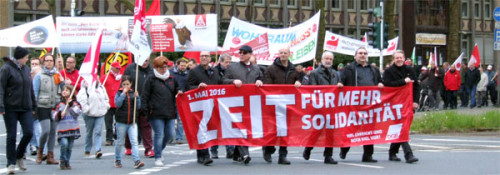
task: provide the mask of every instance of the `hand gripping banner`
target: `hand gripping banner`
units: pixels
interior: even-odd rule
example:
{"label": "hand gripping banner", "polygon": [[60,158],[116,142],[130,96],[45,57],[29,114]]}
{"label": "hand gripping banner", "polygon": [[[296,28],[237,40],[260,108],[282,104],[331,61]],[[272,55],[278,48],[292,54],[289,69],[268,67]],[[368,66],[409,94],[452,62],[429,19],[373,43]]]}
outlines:
{"label": "hand gripping banner", "polygon": [[340,147],[408,141],[410,128],[413,117],[412,100],[412,83],[402,87],[389,87],[379,88],[375,86],[354,87],[320,86],[303,86],[297,89],[292,85],[266,85],[259,87],[252,85],[247,85],[237,88],[233,85],[216,85],[195,89],[178,96],[177,104],[188,142],[191,149],[201,149],[216,145],[276,146],[321,147]]}

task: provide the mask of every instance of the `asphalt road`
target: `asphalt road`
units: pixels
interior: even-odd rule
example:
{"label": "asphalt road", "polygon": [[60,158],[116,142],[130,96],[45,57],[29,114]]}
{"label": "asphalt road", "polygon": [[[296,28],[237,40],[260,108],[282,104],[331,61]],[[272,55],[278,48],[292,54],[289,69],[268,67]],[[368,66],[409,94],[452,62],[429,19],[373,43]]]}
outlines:
{"label": "asphalt road", "polygon": [[[22,172],[17,170],[17,174],[70,174],[80,175],[107,174],[141,174],[145,175],[164,174],[236,174],[240,175],[249,174],[500,174],[500,135],[495,133],[489,136],[463,136],[451,135],[447,136],[425,135],[411,135],[411,143],[415,156],[421,160],[413,165],[402,162],[394,162],[388,161],[388,144],[375,145],[374,159],[379,159],[378,163],[361,163],[362,147],[353,147],[344,161],[338,157],[339,149],[334,148],[334,159],[339,161],[339,165],[329,165],[323,164],[322,148],[315,148],[311,154],[311,158],[308,162],[302,158],[303,148],[294,147],[289,149],[288,159],[293,163],[289,165],[277,165],[277,154],[273,154],[273,163],[266,163],[262,158],[262,151],[260,147],[252,147],[250,152],[252,160],[248,166],[225,158],[225,147],[219,147],[219,158],[210,166],[204,166],[197,163],[195,157],[197,151],[189,149],[187,144],[175,145],[169,145],[163,152],[165,167],[154,167],[154,158],[144,158],[144,148],[140,144],[140,155],[146,166],[140,169],[134,169],[131,156],[123,156],[123,168],[114,168],[114,146],[103,146],[103,157],[96,160],[94,156],[84,157],[83,147],[84,137],[79,138],[74,144],[71,162],[73,170],[59,170],[57,165],[35,164],[35,156],[27,155],[26,164],[29,170]],[[5,139],[5,126],[2,118],[0,123],[0,174],[6,174]],[[59,147],[57,144],[55,150],[56,160],[59,156]],[[84,133],[84,121],[80,121]],[[403,155],[402,150],[398,157],[403,159]]]}

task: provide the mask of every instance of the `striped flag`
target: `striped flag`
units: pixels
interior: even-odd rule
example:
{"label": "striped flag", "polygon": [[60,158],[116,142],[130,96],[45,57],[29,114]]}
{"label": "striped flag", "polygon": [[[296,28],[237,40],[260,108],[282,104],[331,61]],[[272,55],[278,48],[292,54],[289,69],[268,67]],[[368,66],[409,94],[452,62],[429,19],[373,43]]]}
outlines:
{"label": "striped flag", "polygon": [[102,34],[103,29],[101,28],[96,32],[96,37],[93,41],[88,51],[79,71],[80,76],[84,79],[88,86],[92,85],[96,80],[97,82],[97,74],[99,59],[100,50],[101,46]]}

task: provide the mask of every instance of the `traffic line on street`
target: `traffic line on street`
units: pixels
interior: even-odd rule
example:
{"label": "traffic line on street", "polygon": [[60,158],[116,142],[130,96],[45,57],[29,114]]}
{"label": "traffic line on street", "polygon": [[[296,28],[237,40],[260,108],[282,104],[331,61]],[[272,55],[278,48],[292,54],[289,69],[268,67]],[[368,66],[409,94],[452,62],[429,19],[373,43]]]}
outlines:
{"label": "traffic line on street", "polygon": [[500,146],[496,145],[486,145],[470,144],[452,144],[450,145],[463,146],[468,146],[479,147],[494,148],[500,148]]}
{"label": "traffic line on street", "polygon": [[430,148],[439,149],[445,149],[443,150],[447,149],[451,149],[453,148],[440,146],[431,145],[417,144],[413,143],[410,145],[420,147]]}
{"label": "traffic line on street", "polygon": [[142,169],[141,170],[129,173],[129,174],[134,175],[144,175],[152,173],[157,172],[171,168],[177,167],[182,165],[191,163],[196,161],[196,159],[185,159],[187,160],[182,160],[170,163],[170,164],[165,165],[162,167],[155,166],[150,168]]}
{"label": "traffic line on street", "polygon": [[[370,165],[361,164],[351,163],[339,162],[339,164],[354,166],[360,167],[371,168],[379,169],[383,169],[385,167],[380,166]],[[308,159],[311,161],[319,162],[323,162],[323,160],[315,159]],[[289,157],[292,158],[299,159],[303,159],[303,157]]]}
{"label": "traffic line on street", "polygon": [[455,139],[421,139],[419,140],[428,141],[437,141],[454,142],[469,142],[486,143],[500,143],[500,141],[486,140],[471,140]]}

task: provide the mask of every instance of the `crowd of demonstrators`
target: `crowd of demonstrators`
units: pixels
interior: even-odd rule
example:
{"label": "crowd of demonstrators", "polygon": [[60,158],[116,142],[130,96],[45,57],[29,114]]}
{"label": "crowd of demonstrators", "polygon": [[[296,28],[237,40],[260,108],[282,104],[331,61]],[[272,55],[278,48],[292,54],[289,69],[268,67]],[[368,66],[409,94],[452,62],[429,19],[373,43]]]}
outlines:
{"label": "crowd of demonstrators", "polygon": [[[412,86],[413,94],[412,100],[413,102],[413,108],[414,110],[418,108],[419,89],[419,85],[415,73],[414,69],[410,66],[404,64],[405,53],[401,50],[397,50],[393,55],[393,64],[383,72],[383,82],[384,86],[391,87],[400,87],[413,82],[413,88]],[[410,146],[408,142],[402,142],[398,143],[391,143],[389,150],[389,161],[401,161],[401,159],[397,157],[397,153],[399,152],[399,148],[402,147],[404,152],[405,159],[407,163],[412,163],[418,161],[418,158],[414,157],[413,153]]]}
{"label": "crowd of demonstrators", "polygon": [[[226,70],[223,79],[223,84],[234,84],[238,89],[243,84],[254,84],[258,87],[262,86],[263,84],[262,80],[263,76],[261,71],[259,67],[250,63],[250,59],[253,51],[251,47],[245,45],[239,48],[240,54],[240,58],[239,56],[240,61],[235,63],[231,63]],[[235,152],[234,150],[233,160],[240,161],[247,165],[251,160],[251,156],[250,158],[248,146],[235,146]]]}
{"label": "crowd of demonstrators", "polygon": [[78,103],[74,97],[70,97],[72,91],[74,87],[68,84],[69,85],[65,85],[61,93],[62,98],[58,105],[55,108],[56,113],[54,119],[58,122],[57,129],[57,138],[59,142],[60,146],[60,155],[59,168],[62,170],[68,170],[73,168],[70,165],[70,160],[72,152],[72,148],[75,140],[80,137],[80,127],[78,121],[78,117],[81,115],[82,111],[81,105]]}
{"label": "crowd of demonstrators", "polygon": [[[340,82],[340,78],[337,73],[333,68],[333,63],[334,57],[333,53],[329,52],[324,52],[321,59],[321,65],[316,69],[311,72],[309,76],[309,83],[306,85],[336,85]],[[333,152],[333,147],[325,147],[323,154],[324,158],[324,164],[336,164],[339,163],[332,158]],[[313,149],[313,147],[306,147],[303,153],[303,157],[305,160],[309,160],[311,152]]]}
{"label": "crowd of demonstrators", "polygon": [[[17,164],[18,168],[23,171],[27,170],[27,168],[24,164],[23,158],[27,147],[33,135],[33,113],[37,106],[30,75],[30,69],[26,65],[29,55],[29,51],[21,47],[16,47],[14,51],[14,58],[2,57],[5,63],[0,70],[0,112],[3,116],[6,130],[6,147],[7,169],[8,174],[15,174],[15,165]],[[23,135],[16,149],[16,141],[18,121],[24,134]]]}
{"label": "crowd of demonstrators", "polygon": [[33,81],[33,86],[35,97],[37,101],[37,115],[41,128],[41,132],[38,151],[36,161],[38,164],[42,163],[43,155],[43,151],[45,147],[45,144],[47,144],[47,155],[46,164],[59,164],[54,158],[54,152],[53,152],[56,139],[56,135],[57,121],[53,118],[51,114],[52,110],[58,103],[60,99],[60,93],[62,89],[62,85],[64,85],[63,78],[59,73],[54,66],[54,56],[47,54],[44,57],[42,70],[34,76]]}
{"label": "crowd of demonstrators", "polygon": [[[230,63],[231,63],[231,58],[232,57],[227,54],[221,54],[219,58],[219,62],[215,67],[216,71],[218,72],[219,80],[220,80],[218,84],[222,84],[222,78],[224,75],[225,71]],[[225,146],[226,150],[226,158],[231,159],[233,158],[233,155],[235,146],[233,145],[227,145]],[[218,159],[218,145],[215,145],[210,148],[210,151],[212,159]],[[201,75],[200,80],[200,82],[204,82],[202,77],[204,77],[205,76]],[[208,64],[207,64],[202,67],[209,69],[208,68]],[[201,63],[201,56],[200,58],[200,65]],[[206,78],[211,78],[209,77],[205,77]],[[193,88],[188,88],[191,89]]]}
{"label": "crowd of demonstrators", "polygon": [[[181,91],[186,91],[186,83],[188,76],[189,72],[187,69],[187,63],[188,62],[183,59],[179,59],[176,61],[176,65],[172,70],[171,68],[171,72]],[[175,106],[176,112],[176,122],[175,131],[176,135],[175,139],[176,143],[180,144],[184,143],[182,141],[184,137],[184,132],[182,122],[180,119],[180,116],[177,110],[177,106]]]}
{"label": "crowd of demonstrators", "polygon": [[140,108],[148,114],[149,123],[150,121],[154,134],[153,145],[155,161],[155,166],[163,166],[162,153],[163,150],[166,146],[175,136],[175,131],[174,126],[176,117],[175,114],[175,99],[177,94],[182,94],[182,92],[174,78],[167,69],[168,59],[163,56],[156,57],[153,62],[153,75],[149,75],[144,81],[142,95],[140,92],[142,106]]}
{"label": "crowd of demonstrators", "polygon": [[115,97],[116,93],[120,87],[120,83],[122,78],[122,76],[120,73],[121,66],[119,62],[112,62],[111,66],[107,75],[102,77],[100,81],[104,86],[109,99],[110,108],[108,110],[105,115],[104,121],[106,130],[105,139],[106,139],[105,146],[112,146],[114,141],[114,134],[115,134],[113,130],[114,117],[116,110]]}
{"label": "crowd of demonstrators", "polygon": [[[142,143],[145,149],[144,155],[147,157],[154,157],[155,153],[153,149],[152,130],[152,126],[148,120],[148,116],[149,112],[141,108],[136,108],[140,110],[138,110],[138,118],[139,135],[142,139]],[[133,87],[135,87],[135,81],[138,85],[136,91],[138,91],[141,96],[144,92],[144,83],[147,77],[154,75],[153,73],[153,69],[151,68],[149,60],[146,60],[144,63],[137,68],[137,64],[136,63],[132,63],[128,65],[123,74],[123,76],[130,76],[132,80]],[[127,138],[125,141],[125,149],[126,147],[125,155],[131,155],[131,146],[130,142]],[[138,71],[136,73],[136,67]]]}
{"label": "crowd of demonstrators", "polygon": [[[294,65],[289,61],[290,53],[290,48],[287,47],[279,49],[279,57],[275,59],[273,63],[266,70],[264,74],[264,84],[294,84],[295,87],[298,88],[301,86],[301,74],[296,70],[302,70],[302,68],[298,68],[296,69]],[[287,158],[288,151],[286,146],[279,146],[279,155],[278,164],[290,165],[290,161]],[[265,161],[271,163],[272,159],[271,155],[277,150],[274,146],[263,146],[263,157]]]}
{"label": "crowd of demonstrators", "polygon": [[[377,86],[382,89],[383,87],[381,76],[379,70],[369,65],[368,60],[368,53],[366,48],[361,47],[356,50],[355,55],[355,60],[349,65],[344,68],[342,75],[338,84],[339,87],[348,86]],[[373,145],[364,145],[363,148],[364,152],[362,158],[362,162],[378,162],[372,157],[374,149]],[[350,148],[350,147],[341,148],[340,158],[344,160]]]}
{"label": "crowd of demonstrators", "polygon": [[130,76],[126,76],[121,79],[121,87],[114,96],[114,99],[116,107],[115,117],[116,123],[116,128],[117,142],[115,146],[115,168],[121,168],[122,166],[121,160],[122,150],[125,140],[125,136],[127,135],[129,140],[130,140],[132,156],[134,163],[134,168],[138,169],[139,168],[144,166],[144,162],[141,161],[139,156],[138,149],[138,140],[137,136],[138,132],[137,125],[137,118],[134,118],[134,104],[137,108],[141,108],[141,101],[138,92],[132,89],[132,80]]}

